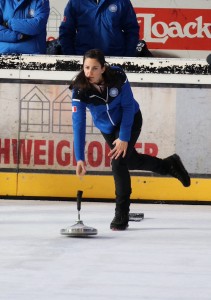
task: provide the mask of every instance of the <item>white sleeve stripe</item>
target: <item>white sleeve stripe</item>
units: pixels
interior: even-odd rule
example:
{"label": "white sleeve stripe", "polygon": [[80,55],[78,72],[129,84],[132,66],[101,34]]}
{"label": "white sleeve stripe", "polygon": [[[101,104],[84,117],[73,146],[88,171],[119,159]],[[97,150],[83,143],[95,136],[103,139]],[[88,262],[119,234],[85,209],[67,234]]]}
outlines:
{"label": "white sleeve stripe", "polygon": [[80,102],[82,100],[78,99],[72,99],[72,101],[75,101]]}

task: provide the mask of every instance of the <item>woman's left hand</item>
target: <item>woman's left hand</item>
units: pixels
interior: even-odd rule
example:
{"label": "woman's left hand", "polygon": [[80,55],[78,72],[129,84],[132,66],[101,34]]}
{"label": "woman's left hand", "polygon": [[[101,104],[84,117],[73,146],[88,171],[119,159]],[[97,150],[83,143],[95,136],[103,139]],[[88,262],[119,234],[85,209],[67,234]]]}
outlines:
{"label": "woman's left hand", "polygon": [[123,156],[121,157],[125,157],[128,145],[128,142],[124,141],[121,141],[119,138],[117,139],[113,142],[113,145],[115,145],[113,149],[108,153],[108,157],[109,155],[113,160],[113,158],[116,159],[121,155]]}

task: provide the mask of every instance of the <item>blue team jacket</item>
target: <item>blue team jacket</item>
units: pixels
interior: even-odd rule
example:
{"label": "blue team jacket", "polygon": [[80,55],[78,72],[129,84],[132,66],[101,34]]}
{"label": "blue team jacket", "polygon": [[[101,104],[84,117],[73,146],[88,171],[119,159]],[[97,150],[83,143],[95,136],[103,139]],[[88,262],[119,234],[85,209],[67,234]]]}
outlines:
{"label": "blue team jacket", "polygon": [[136,47],[139,40],[139,27],[134,10],[130,1],[131,0],[101,0],[98,5],[94,0],[69,0],[64,12],[64,18],[62,24],[61,22],[59,37],[62,48],[63,54],[68,55],[82,55],[87,51],[94,48],[97,48],[103,51],[106,56],[128,56],[130,57],[135,56]]}
{"label": "blue team jacket", "polygon": [[[46,26],[50,10],[49,4],[49,0],[30,0],[32,1],[24,0],[1,0],[0,3],[0,54],[44,54],[46,51]],[[24,40],[20,40],[21,35],[27,35],[27,38]]]}
{"label": "blue team jacket", "polygon": [[95,126],[104,133],[108,134],[113,132],[115,128],[120,127],[119,138],[123,141],[129,141],[131,136],[131,128],[134,120],[134,116],[139,109],[139,105],[134,98],[130,85],[124,72],[119,68],[113,67],[120,77],[120,82],[118,85],[108,88],[103,95],[97,91],[92,90],[85,92],[75,89],[73,89],[72,98],[72,117],[74,137],[74,147],[76,160],[84,160],[85,137],[86,133],[86,107],[90,110]]}

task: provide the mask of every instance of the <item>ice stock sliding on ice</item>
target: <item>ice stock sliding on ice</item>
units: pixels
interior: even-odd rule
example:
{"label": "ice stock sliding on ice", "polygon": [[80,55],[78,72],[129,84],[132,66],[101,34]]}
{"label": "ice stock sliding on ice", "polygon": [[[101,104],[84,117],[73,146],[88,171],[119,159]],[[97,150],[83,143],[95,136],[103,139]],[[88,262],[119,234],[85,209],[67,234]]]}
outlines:
{"label": "ice stock sliding on ice", "polygon": [[85,157],[84,153],[85,147],[86,125],[86,108],[90,110],[95,126],[99,129],[110,148],[109,155],[111,159],[112,174],[114,179],[116,199],[115,214],[110,226],[111,230],[123,230],[127,229],[129,221],[131,186],[131,180],[129,170],[145,170],[164,175],[170,175],[178,179],[184,187],[190,187],[190,178],[179,156],[175,154],[163,159],[144,154],[138,154],[134,147],[141,131],[142,125],[142,117],[141,110],[138,103],[134,98],[130,84],[125,74],[122,69],[118,67],[110,66],[106,63],[104,53],[97,49],[91,49],[84,54],[83,61],[83,68],[71,82],[70,87],[72,91],[72,111],[74,139],[74,148],[77,162],[76,171],[77,176],[84,176],[86,172]]}
{"label": "ice stock sliding on ice", "polygon": [[78,216],[78,220],[74,225],[70,226],[65,229],[61,229],[60,233],[63,235],[64,235],[72,237],[85,237],[90,236],[97,235],[98,232],[97,229],[93,228],[94,227],[85,226],[83,222],[80,217],[81,205],[81,203],[83,191],[79,190],[77,193],[77,204]]}

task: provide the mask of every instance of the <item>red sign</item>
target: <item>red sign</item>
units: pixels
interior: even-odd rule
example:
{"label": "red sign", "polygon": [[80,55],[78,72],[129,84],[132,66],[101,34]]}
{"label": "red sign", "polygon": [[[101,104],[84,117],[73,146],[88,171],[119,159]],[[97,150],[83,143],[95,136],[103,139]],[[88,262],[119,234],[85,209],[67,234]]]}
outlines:
{"label": "red sign", "polygon": [[211,50],[211,10],[205,9],[180,9],[158,8],[135,8],[135,9],[140,27],[140,38],[145,40],[150,49],[163,49],[194,50]]}

